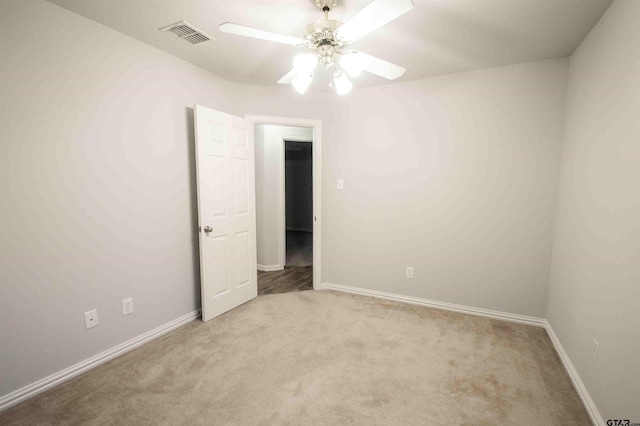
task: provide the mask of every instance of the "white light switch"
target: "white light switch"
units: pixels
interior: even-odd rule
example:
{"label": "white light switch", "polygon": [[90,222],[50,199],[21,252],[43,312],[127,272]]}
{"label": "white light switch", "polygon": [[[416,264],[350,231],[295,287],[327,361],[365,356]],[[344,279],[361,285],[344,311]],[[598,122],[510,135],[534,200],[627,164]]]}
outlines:
{"label": "white light switch", "polygon": [[343,190],[344,188],[344,179],[338,179],[337,182],[337,189],[339,190]]}

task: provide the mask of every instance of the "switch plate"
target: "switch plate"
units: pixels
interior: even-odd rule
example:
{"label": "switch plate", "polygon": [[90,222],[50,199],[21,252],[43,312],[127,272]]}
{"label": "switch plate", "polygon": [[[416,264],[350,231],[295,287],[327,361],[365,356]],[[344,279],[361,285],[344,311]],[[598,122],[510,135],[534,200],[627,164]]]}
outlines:
{"label": "switch plate", "polygon": [[338,179],[337,182],[337,189],[339,190],[343,190],[344,188],[344,179]]}
{"label": "switch plate", "polygon": [[133,300],[132,298],[122,299],[122,315],[124,316],[133,313]]}
{"label": "switch plate", "polygon": [[98,318],[97,311],[98,310],[94,309],[92,310],[84,313],[85,321],[85,325],[86,329],[89,329],[98,326]]}
{"label": "switch plate", "polygon": [[592,357],[593,361],[597,363],[599,346],[599,344],[594,338],[593,342],[592,353]]}
{"label": "switch plate", "polygon": [[406,278],[411,279],[415,278],[414,277],[414,268],[412,267],[406,267]]}

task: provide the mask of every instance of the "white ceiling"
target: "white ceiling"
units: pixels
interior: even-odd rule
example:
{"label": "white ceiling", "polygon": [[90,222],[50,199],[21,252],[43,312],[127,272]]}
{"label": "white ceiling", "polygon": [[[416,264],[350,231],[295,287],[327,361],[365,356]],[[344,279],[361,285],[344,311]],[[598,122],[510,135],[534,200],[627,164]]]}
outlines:
{"label": "white ceiling", "polygon": [[[414,0],[413,10],[351,45],[351,47],[405,67],[408,71],[397,82],[497,66],[569,56],[585,37],[613,0]],[[219,23],[230,22],[302,38],[306,24],[324,17],[312,0],[48,0],[54,3],[206,69],[229,80],[250,84],[273,85],[291,69],[293,58],[300,48],[223,33],[218,30]],[[157,29],[182,20],[187,22],[217,39],[198,45],[191,45]],[[344,22],[372,0],[339,0],[338,5],[330,14],[330,18]],[[365,73],[354,81],[356,88],[390,83],[383,78]]]}

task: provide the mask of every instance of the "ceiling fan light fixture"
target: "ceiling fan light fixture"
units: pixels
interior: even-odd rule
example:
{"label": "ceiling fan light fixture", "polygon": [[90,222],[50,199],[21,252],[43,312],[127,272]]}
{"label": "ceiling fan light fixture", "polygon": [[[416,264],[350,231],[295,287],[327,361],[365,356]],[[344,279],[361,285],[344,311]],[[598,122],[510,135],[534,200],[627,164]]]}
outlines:
{"label": "ceiling fan light fixture", "polygon": [[300,75],[306,74],[310,74],[314,70],[318,63],[318,57],[313,53],[305,53],[299,54],[294,58],[294,68],[296,72]]}
{"label": "ceiling fan light fixture", "polygon": [[349,52],[341,56],[339,63],[342,69],[351,77],[358,77],[362,73],[364,66],[361,56],[356,52]]}
{"label": "ceiling fan light fixture", "polygon": [[297,77],[293,79],[291,83],[295,90],[300,94],[304,94],[311,83],[314,77],[313,73],[308,72],[304,73],[298,75]]}
{"label": "ceiling fan light fixture", "polygon": [[342,71],[336,71],[333,77],[333,81],[336,91],[337,95],[344,95],[350,92],[353,86],[352,82],[348,78]]}
{"label": "ceiling fan light fixture", "polygon": [[344,95],[352,90],[353,85],[347,75],[352,78],[358,77],[363,71],[391,80],[401,77],[407,71],[399,66],[356,50],[348,50],[348,45],[401,16],[413,8],[413,0],[370,0],[369,4],[344,23],[329,18],[329,13],[337,4],[339,0],[315,0],[315,4],[324,13],[324,19],[312,22],[306,28],[303,38],[299,38],[270,32],[227,22],[218,26],[222,32],[271,41],[307,49],[307,53],[302,53],[295,56],[292,69],[288,73],[278,80],[278,84],[292,84],[297,92],[304,94],[314,78],[314,71],[319,65],[329,73],[333,70],[332,83],[339,95]]}

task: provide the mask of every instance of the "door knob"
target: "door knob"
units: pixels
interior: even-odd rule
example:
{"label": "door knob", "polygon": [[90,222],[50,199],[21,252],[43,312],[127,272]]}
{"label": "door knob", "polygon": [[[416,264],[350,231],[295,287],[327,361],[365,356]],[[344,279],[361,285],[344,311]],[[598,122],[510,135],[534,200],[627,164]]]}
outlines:
{"label": "door knob", "polygon": [[209,226],[205,226],[204,228],[204,232],[208,234],[209,233],[213,231],[213,228]]}

